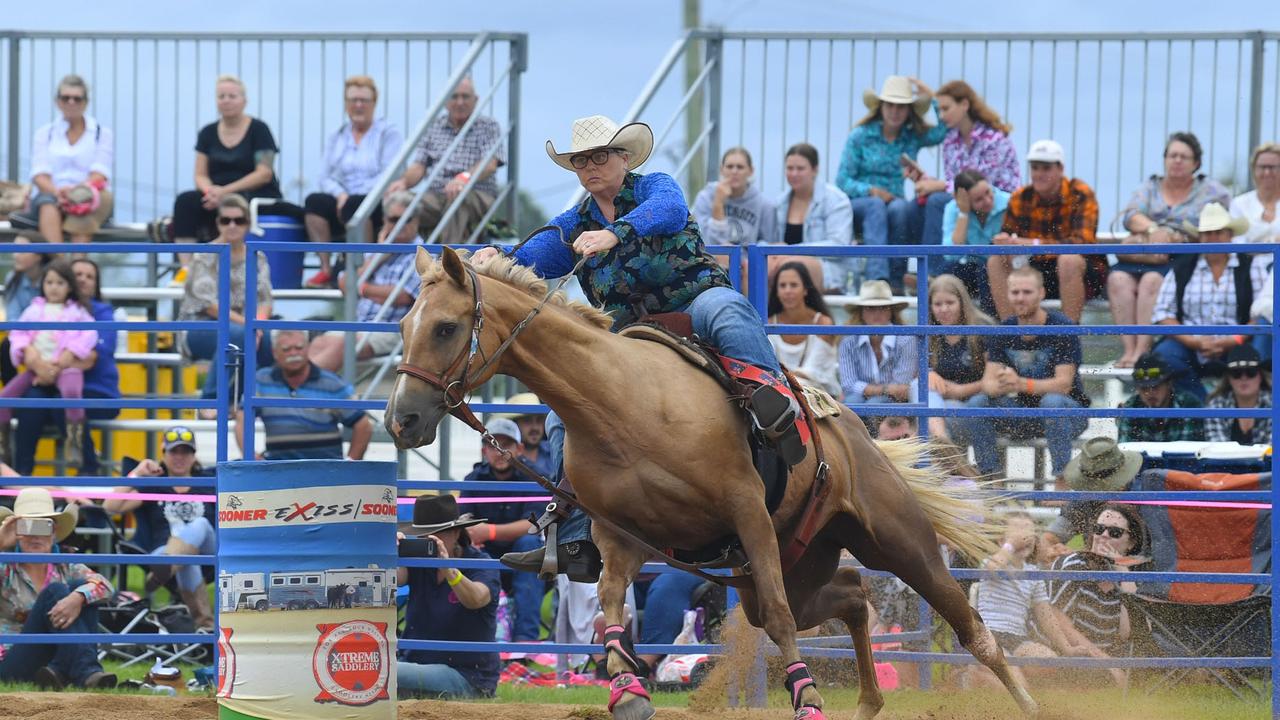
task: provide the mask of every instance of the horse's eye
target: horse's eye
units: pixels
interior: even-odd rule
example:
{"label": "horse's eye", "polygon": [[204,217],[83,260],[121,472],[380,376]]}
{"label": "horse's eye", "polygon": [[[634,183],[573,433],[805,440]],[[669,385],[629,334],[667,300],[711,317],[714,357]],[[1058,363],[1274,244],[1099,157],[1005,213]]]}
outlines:
{"label": "horse's eye", "polygon": [[440,338],[447,338],[453,335],[457,329],[457,324],[452,322],[443,323],[438,326],[436,332],[436,336]]}

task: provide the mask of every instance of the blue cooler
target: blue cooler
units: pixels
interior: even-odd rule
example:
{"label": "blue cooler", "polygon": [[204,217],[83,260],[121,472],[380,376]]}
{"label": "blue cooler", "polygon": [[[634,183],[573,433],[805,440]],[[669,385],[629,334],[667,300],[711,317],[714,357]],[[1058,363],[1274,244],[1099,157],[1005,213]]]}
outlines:
{"label": "blue cooler", "polygon": [[[301,287],[305,252],[280,252],[264,251],[269,263],[272,287],[276,289],[297,289]],[[258,224],[263,233],[261,240],[279,242],[305,242],[307,239],[304,225],[288,216],[270,215],[261,215],[258,219]]]}

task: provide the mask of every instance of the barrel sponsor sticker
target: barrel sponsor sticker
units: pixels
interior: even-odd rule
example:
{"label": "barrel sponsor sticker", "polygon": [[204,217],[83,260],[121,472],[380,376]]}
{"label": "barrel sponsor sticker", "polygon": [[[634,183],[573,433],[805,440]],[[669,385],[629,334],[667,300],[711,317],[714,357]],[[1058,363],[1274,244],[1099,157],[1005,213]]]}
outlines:
{"label": "barrel sponsor sticker", "polygon": [[319,634],[312,660],[313,673],[320,692],[313,700],[318,703],[331,702],[352,706],[361,706],[389,698],[388,687],[390,668],[390,654],[386,630],[389,624],[362,620],[355,620],[337,624],[316,624]]}
{"label": "barrel sponsor sticker", "polygon": [[382,485],[357,485],[337,487],[309,487],[247,492],[219,492],[218,522],[222,529],[238,528],[304,526],[352,522],[377,522],[394,523],[398,517],[394,489]]}
{"label": "barrel sponsor sticker", "polygon": [[216,693],[217,697],[227,698],[231,697],[235,681],[236,663],[235,651],[230,641],[233,633],[233,628],[221,627],[218,640],[217,686]]}

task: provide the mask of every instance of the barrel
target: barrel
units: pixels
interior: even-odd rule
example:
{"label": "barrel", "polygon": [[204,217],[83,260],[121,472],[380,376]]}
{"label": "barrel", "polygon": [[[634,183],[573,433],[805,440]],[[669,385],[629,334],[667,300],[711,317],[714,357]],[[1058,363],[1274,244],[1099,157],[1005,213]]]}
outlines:
{"label": "barrel", "polygon": [[217,694],[220,718],[281,720],[341,718],[388,719],[395,718],[396,538],[396,463],[301,459],[292,461],[219,463],[218,470],[219,565],[218,580],[219,625]]}
{"label": "barrel", "polygon": [[[302,285],[304,252],[265,251],[269,264],[272,287],[276,289],[299,289]],[[303,242],[307,240],[304,225],[291,217],[276,215],[263,215],[258,217],[258,224],[262,231],[261,240],[280,242]]]}

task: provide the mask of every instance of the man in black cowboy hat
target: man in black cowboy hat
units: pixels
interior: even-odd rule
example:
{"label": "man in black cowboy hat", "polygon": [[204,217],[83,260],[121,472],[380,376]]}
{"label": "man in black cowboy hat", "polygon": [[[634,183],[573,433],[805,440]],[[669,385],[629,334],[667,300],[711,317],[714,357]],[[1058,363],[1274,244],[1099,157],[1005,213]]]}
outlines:
{"label": "man in black cowboy hat", "polygon": [[[1200,408],[1204,405],[1192,394],[1176,388],[1174,384],[1177,373],[1165,358],[1154,353],[1147,353],[1138,359],[1133,370],[1133,379],[1136,390],[1135,394],[1121,404],[1120,408],[1149,408],[1153,409],[1186,408]],[[1122,417],[1117,420],[1118,442],[1147,442],[1202,441],[1206,438],[1203,420],[1199,418],[1138,418]]]}
{"label": "man in black cowboy hat", "polygon": [[[495,638],[500,583],[498,570],[444,568],[401,568],[397,575],[399,584],[410,587],[402,638],[418,640],[440,640],[470,642],[492,642]],[[401,697],[459,698],[493,696],[499,676],[499,657],[497,653],[409,650],[401,652],[397,668],[397,681]],[[401,534],[435,541],[435,558],[488,559],[487,555],[471,546],[467,528],[487,521],[469,514],[459,515],[456,497],[447,495],[419,497],[415,503],[412,523],[400,526]]]}

